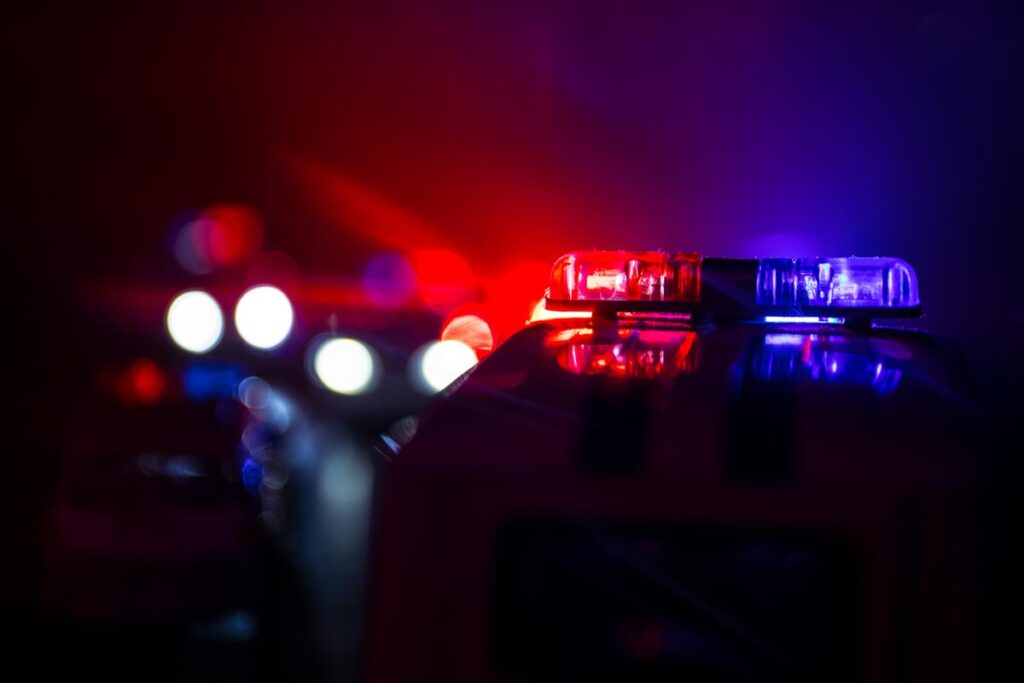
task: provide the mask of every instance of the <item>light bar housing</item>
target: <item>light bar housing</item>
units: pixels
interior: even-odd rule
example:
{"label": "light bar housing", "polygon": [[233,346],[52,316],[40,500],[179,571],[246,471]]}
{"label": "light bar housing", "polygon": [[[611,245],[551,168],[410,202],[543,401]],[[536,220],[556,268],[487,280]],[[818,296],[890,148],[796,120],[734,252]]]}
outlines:
{"label": "light bar housing", "polygon": [[586,251],[567,254],[558,259],[553,267],[545,305],[551,311],[588,310],[597,314],[625,312],[685,312],[709,317],[762,318],[769,315],[855,319],[919,317],[921,310],[916,273],[908,263],[898,258],[882,257],[735,259],[705,258],[695,253],[673,253],[658,251]]}
{"label": "light bar housing", "polygon": [[672,254],[665,252],[592,251],[566,254],[556,261],[552,270],[548,301],[593,302],[626,301],[633,302],[658,302],[673,301],[694,303],[699,301],[699,284],[701,255],[693,253]]}

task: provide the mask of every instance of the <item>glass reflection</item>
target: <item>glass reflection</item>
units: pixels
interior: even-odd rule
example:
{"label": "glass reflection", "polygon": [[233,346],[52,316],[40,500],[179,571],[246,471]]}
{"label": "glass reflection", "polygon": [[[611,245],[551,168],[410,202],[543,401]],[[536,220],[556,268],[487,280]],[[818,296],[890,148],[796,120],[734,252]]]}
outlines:
{"label": "glass reflection", "polygon": [[808,382],[867,386],[880,395],[890,394],[898,388],[903,374],[894,358],[878,352],[878,348],[866,340],[839,335],[781,332],[766,334],[760,344],[754,348],[745,367],[755,378],[766,381]]}
{"label": "glass reflection", "polygon": [[548,345],[554,349],[557,361],[561,368],[574,374],[648,379],[673,377],[679,374],[691,374],[697,368],[696,333],[690,331],[627,329],[613,329],[599,332],[587,327],[556,331],[548,339]]}

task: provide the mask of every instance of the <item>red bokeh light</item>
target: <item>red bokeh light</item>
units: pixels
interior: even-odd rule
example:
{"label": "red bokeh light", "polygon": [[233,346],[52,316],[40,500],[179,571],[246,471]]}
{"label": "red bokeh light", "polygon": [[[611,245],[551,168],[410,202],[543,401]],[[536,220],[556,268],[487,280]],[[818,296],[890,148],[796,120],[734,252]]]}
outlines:
{"label": "red bokeh light", "polygon": [[496,342],[499,343],[518,330],[522,328],[531,315],[533,303],[543,294],[551,267],[550,263],[537,260],[518,260],[507,267],[487,273],[482,284],[484,303],[480,308],[481,316],[488,321]]}
{"label": "red bokeh light", "polygon": [[621,640],[627,653],[640,660],[652,660],[659,656],[664,650],[667,638],[666,626],[660,621],[652,621],[650,622],[632,623],[623,627],[620,633]]}
{"label": "red bokeh light", "polygon": [[218,204],[210,207],[197,214],[180,228],[174,246],[175,255],[180,265],[192,274],[206,274],[222,268],[239,266],[251,260],[259,251],[263,242],[263,230],[261,222],[256,212],[245,206],[229,204]]}
{"label": "red bokeh light", "polygon": [[167,389],[167,380],[163,370],[153,361],[147,358],[142,358],[133,362],[118,378],[116,389],[118,396],[123,403],[130,405],[142,405],[149,406],[158,403],[164,396]]}
{"label": "red bokeh light", "polygon": [[416,249],[412,255],[412,262],[423,303],[434,312],[444,313],[475,295],[477,291],[477,282],[472,269],[465,259],[455,251],[448,249]]}
{"label": "red bokeh light", "polygon": [[259,250],[262,245],[263,237],[262,225],[255,211],[245,206],[224,204],[207,208],[202,215],[203,219],[211,222],[214,228],[209,236],[209,253],[211,261],[216,265],[224,267],[238,265],[251,259]]}

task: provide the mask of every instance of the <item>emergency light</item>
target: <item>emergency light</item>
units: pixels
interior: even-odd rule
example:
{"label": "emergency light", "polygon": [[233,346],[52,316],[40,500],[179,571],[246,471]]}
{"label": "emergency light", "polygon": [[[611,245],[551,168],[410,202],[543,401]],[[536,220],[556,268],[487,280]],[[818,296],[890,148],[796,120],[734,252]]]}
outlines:
{"label": "emergency light", "polygon": [[705,258],[696,253],[671,253],[659,251],[590,251],[565,254],[554,263],[544,306],[551,311],[592,311],[596,313],[639,312],[682,312],[713,317],[754,318],[770,321],[839,322],[843,319],[912,318],[921,315],[917,278],[912,267],[901,259],[885,257],[735,259]]}

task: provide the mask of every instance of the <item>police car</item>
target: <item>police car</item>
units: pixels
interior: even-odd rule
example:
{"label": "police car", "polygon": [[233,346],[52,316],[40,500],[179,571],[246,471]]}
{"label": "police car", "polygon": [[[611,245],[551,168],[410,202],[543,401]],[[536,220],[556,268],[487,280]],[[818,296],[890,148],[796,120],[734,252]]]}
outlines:
{"label": "police car", "polygon": [[530,323],[446,391],[404,446],[389,438],[392,463],[378,476],[365,670],[371,681],[688,680],[969,680],[980,676],[986,631],[978,612],[978,498],[988,467],[977,446],[977,422],[963,402],[965,376],[955,350],[916,328],[922,312],[916,273],[897,258],[721,259],[688,253],[595,251],[568,254],[555,262],[546,298]]}

